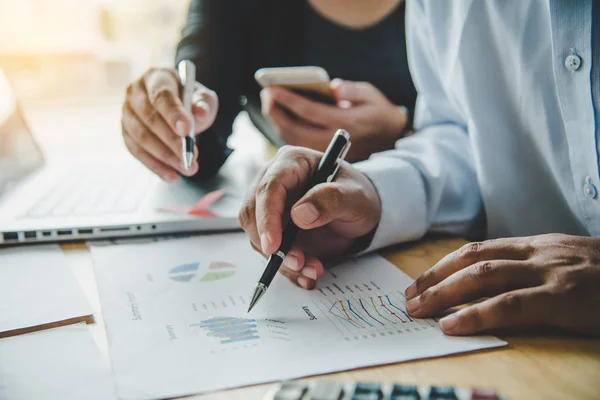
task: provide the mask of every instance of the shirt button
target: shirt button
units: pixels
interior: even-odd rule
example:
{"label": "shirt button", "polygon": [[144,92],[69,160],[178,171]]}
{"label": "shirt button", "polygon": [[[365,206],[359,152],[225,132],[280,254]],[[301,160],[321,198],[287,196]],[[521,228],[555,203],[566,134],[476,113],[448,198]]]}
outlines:
{"label": "shirt button", "polygon": [[587,177],[586,176],[585,181],[586,182],[583,187],[584,194],[587,198],[592,199],[596,198],[597,194],[597,190],[595,185],[592,182],[592,181],[591,177]]}
{"label": "shirt button", "polygon": [[566,68],[572,72],[576,71],[580,68],[581,64],[581,59],[576,53],[574,49],[571,49],[570,55],[567,56],[565,60],[565,64]]}

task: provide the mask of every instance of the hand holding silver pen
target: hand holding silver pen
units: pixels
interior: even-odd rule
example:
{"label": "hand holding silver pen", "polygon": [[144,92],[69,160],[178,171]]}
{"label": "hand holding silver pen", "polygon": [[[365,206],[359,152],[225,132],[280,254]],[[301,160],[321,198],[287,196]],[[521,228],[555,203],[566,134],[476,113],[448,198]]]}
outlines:
{"label": "hand holding silver pen", "polygon": [[[178,175],[191,176],[198,172],[198,150],[194,144],[196,135],[201,134],[213,124],[218,108],[218,98],[216,93],[196,81],[194,72],[188,69],[185,81],[181,79],[179,69],[151,68],[138,79],[128,86],[123,108],[122,129],[124,143],[133,156],[164,180],[171,182],[178,180]],[[182,147],[185,140],[186,153],[182,155]],[[188,80],[188,93],[184,91]],[[193,66],[192,62],[186,61]]]}
{"label": "hand holding silver pen", "polygon": [[[183,60],[178,65],[178,74],[182,88],[182,100],[184,108],[193,116],[192,107],[192,96],[194,91],[196,70],[195,72],[195,66],[191,61]],[[193,161],[195,141],[195,130],[194,121],[193,118],[188,135],[181,138],[183,166],[186,170],[190,170]]]}

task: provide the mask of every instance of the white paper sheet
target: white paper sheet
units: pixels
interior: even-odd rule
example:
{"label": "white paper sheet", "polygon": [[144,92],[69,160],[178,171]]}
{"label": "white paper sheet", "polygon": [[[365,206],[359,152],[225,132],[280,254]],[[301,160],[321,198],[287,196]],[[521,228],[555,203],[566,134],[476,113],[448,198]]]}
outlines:
{"label": "white paper sheet", "polygon": [[264,267],[264,260],[252,251],[244,234],[208,236],[152,243],[91,247],[118,392],[123,399],[146,399],[176,396],[368,366],[450,354],[505,345],[494,337],[444,337],[434,320],[413,320],[405,314],[403,292],[412,280],[380,256],[371,256],[349,261],[330,270],[313,292],[300,289],[281,276],[276,277],[269,290],[250,315],[246,313],[249,298]]}
{"label": "white paper sheet", "polygon": [[9,248],[0,250],[0,333],[26,328],[92,315],[93,311],[88,301],[68,267],[61,249],[54,245]]}
{"label": "white paper sheet", "polygon": [[91,336],[85,323],[71,325],[13,337],[0,339],[0,399],[13,400],[35,400],[39,399],[52,400],[105,400],[116,399],[115,389],[108,360],[103,357]]}

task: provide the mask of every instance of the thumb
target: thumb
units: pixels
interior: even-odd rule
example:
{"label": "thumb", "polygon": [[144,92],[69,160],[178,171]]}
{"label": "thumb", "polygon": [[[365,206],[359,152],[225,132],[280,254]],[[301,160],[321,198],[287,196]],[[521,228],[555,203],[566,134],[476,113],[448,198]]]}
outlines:
{"label": "thumb", "polygon": [[313,188],[292,207],[291,214],[292,220],[298,227],[305,230],[318,228],[334,221],[340,222],[348,230],[348,234],[360,236],[370,231],[376,223],[377,216],[369,211],[373,209],[372,199],[365,195],[365,191],[357,184],[351,180],[342,180],[318,185]]}
{"label": "thumb", "polygon": [[374,86],[366,82],[361,82],[347,81],[336,78],[330,84],[331,89],[338,101],[348,101],[352,103],[362,103],[371,100],[376,92]]}

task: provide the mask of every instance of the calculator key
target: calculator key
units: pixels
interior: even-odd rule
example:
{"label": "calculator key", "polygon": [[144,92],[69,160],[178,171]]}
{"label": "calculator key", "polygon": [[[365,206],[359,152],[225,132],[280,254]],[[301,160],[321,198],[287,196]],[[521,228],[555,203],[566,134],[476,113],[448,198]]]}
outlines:
{"label": "calculator key", "polygon": [[355,385],[354,393],[352,399],[353,400],[379,400],[384,396],[381,389],[381,385],[376,383],[368,383],[360,382]]}
{"label": "calculator key", "polygon": [[314,400],[337,400],[341,399],[344,393],[342,384],[339,382],[323,380],[317,381],[309,399]]}
{"label": "calculator key", "polygon": [[432,386],[429,395],[429,400],[456,400],[457,398],[453,387],[440,387]]}
{"label": "calculator key", "polygon": [[419,394],[417,393],[413,394],[408,394],[394,395],[390,396],[390,400],[420,400],[421,398]]}
{"label": "calculator key", "polygon": [[365,393],[357,394],[355,393],[351,398],[351,400],[381,400],[382,398],[382,394],[374,393]]}
{"label": "calculator key", "polygon": [[390,400],[419,400],[421,399],[420,395],[416,386],[412,385],[399,385],[397,384],[393,386],[392,391],[390,396]]}
{"label": "calculator key", "polygon": [[381,385],[377,383],[361,382],[360,382],[355,385],[355,393],[369,393],[373,392],[377,393],[381,392]]}
{"label": "calculator key", "polygon": [[291,382],[284,382],[274,397],[274,400],[301,400],[308,388],[306,384],[299,382],[289,381]]}
{"label": "calculator key", "polygon": [[296,388],[292,388],[290,389],[285,389],[287,390],[281,389],[279,390],[274,397],[274,400],[301,400],[306,391],[301,389]]}
{"label": "calculator key", "polygon": [[497,400],[500,398],[499,397],[495,389],[483,388],[473,388],[471,394],[471,400]]}

